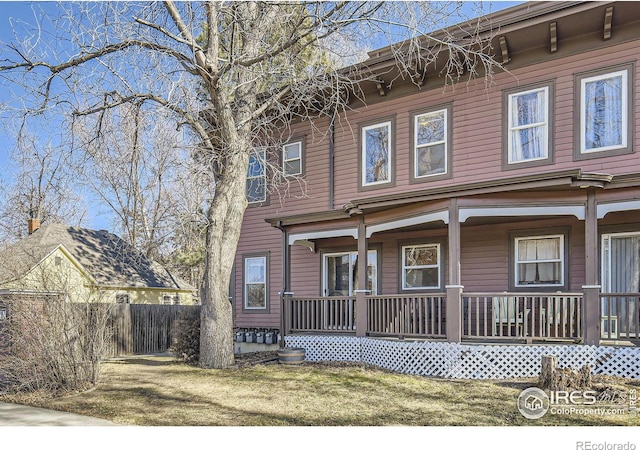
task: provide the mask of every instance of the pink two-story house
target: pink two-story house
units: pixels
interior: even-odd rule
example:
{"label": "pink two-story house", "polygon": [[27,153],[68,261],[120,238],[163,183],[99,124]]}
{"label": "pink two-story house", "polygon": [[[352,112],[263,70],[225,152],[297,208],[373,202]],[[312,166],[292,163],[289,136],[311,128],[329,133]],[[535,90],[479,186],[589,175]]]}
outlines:
{"label": "pink two-story house", "polygon": [[420,81],[394,78],[393,58],[389,49],[373,51],[365,64],[381,81],[361,83],[366,102],[354,99],[350,111],[315,123],[319,130],[304,122],[296,123],[278,151],[282,168],[292,179],[286,189],[268,185],[268,177],[257,153],[247,178],[249,206],[246,212],[230,291],[238,330],[277,330],[285,336],[301,334],[437,339],[449,341],[566,341],[592,344],[639,341],[640,335],[640,154],[635,147],[640,140],[640,6],[633,2],[532,2],[501,11],[482,21],[496,60],[506,68],[489,78],[462,79],[450,85],[430,66],[421,73]]}

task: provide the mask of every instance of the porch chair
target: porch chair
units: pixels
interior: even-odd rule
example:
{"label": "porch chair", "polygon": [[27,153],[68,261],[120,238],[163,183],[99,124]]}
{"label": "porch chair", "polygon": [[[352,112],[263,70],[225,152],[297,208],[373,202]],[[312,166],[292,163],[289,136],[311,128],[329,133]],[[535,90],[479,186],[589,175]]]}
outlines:
{"label": "porch chair", "polygon": [[515,304],[516,300],[515,297],[492,297],[492,306],[494,319],[493,322],[493,337],[498,336],[499,327],[507,327],[507,335],[511,327],[515,327],[517,332],[516,337],[524,337],[524,321],[529,319],[530,309],[519,310],[517,319],[515,315]]}

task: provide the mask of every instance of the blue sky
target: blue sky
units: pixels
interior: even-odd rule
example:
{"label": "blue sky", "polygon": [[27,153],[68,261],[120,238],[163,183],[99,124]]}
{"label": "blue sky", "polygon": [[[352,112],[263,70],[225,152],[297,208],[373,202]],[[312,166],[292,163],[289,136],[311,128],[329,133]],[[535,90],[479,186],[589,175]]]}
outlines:
{"label": "blue sky", "polygon": [[[40,11],[55,11],[57,7],[56,2],[50,1],[41,2],[9,1],[0,0],[0,44],[8,44],[15,41],[14,29],[21,34],[30,29],[33,24],[37,21]],[[9,155],[15,144],[14,138],[5,129],[6,122],[0,124],[0,179],[7,180],[11,175],[7,162]],[[89,211],[90,222],[85,225],[94,228],[109,228],[107,219],[96,211]],[[483,2],[484,10],[494,12],[523,2],[505,1]],[[49,142],[56,142],[55,133],[44,133],[40,137],[44,146]],[[12,100],[10,91],[0,88],[0,103]],[[478,2],[467,2],[465,9],[470,15],[473,11]],[[5,58],[0,50],[0,61]],[[7,120],[1,114],[0,121]]]}

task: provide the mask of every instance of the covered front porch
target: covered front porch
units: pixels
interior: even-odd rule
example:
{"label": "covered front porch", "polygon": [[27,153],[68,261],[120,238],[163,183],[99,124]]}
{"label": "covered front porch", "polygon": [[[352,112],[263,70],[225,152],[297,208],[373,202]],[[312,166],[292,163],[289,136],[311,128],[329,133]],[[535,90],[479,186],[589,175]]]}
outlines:
{"label": "covered front porch", "polygon": [[640,191],[624,178],[567,171],[534,178],[518,177],[489,184],[463,186],[454,191],[435,189],[349,201],[343,211],[266,220],[282,231],[282,287],[279,291],[283,335],[316,334],[335,334],[406,339],[436,339],[451,342],[523,342],[552,341],[598,345],[602,342],[639,344],[640,338],[640,226],[637,219],[640,208]]}

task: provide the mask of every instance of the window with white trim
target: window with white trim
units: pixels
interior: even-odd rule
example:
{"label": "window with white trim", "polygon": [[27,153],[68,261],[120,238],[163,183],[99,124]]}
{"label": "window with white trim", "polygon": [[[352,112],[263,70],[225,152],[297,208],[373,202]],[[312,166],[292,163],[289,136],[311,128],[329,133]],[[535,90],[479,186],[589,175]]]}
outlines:
{"label": "window with white trim", "polygon": [[247,185],[246,189],[247,201],[250,203],[258,203],[266,201],[266,176],[265,165],[266,153],[265,149],[256,149],[250,156],[247,177]]}
{"label": "window with white trim", "polygon": [[282,146],[282,169],[285,176],[301,175],[303,172],[302,149],[302,142],[299,141],[286,144]]}
{"label": "window with white trim", "polygon": [[515,238],[515,287],[540,286],[565,286],[564,274],[565,254],[564,235],[549,235],[545,236],[520,237]]}
{"label": "window with white trim", "polygon": [[267,256],[253,256],[244,258],[244,309],[267,309]]}
{"label": "window with white trim", "polygon": [[391,182],[391,167],[392,157],[391,138],[392,128],[391,121],[363,127],[361,131],[361,143],[362,185],[366,186],[387,183]]}
{"label": "window with white trim", "polygon": [[415,290],[419,289],[440,288],[441,255],[440,244],[423,244],[419,245],[408,245],[402,247],[402,288],[405,290]]}
{"label": "window with white trim", "polygon": [[414,178],[420,178],[444,174],[447,172],[448,133],[448,124],[447,109],[435,111],[417,115],[414,119]]}
{"label": "window with white trim", "polygon": [[580,82],[580,150],[581,154],[627,148],[629,119],[628,114],[628,70],[621,70],[615,72],[582,78]]}
{"label": "window with white trim", "polygon": [[543,160],[549,158],[549,88],[546,86],[508,95],[508,159],[508,164],[512,164],[530,161]]}

